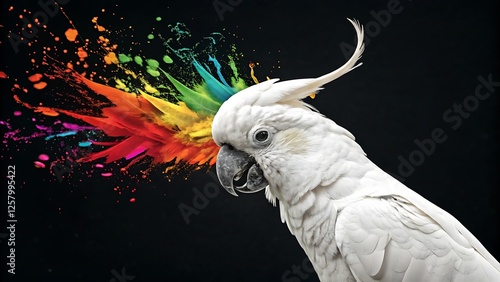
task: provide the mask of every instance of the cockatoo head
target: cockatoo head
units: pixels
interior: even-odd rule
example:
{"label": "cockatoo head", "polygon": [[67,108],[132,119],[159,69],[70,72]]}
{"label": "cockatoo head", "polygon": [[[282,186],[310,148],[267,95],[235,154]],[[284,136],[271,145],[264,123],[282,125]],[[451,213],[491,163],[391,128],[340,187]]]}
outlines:
{"label": "cockatoo head", "polygon": [[[339,77],[360,65],[356,65],[363,51],[363,29],[357,22],[350,20],[356,29],[358,44],[352,57],[339,69],[317,78],[292,80],[280,82],[276,78],[252,86],[235,94],[222,105],[215,116],[212,125],[212,136],[217,145],[221,147],[217,158],[216,169],[220,181],[227,191],[236,196],[236,192],[251,193],[259,191],[267,187],[266,195],[273,203],[277,197],[281,201],[292,201],[314,187],[324,184],[327,174],[335,173],[335,164],[331,163],[335,158],[349,153],[354,148],[362,152],[349,132],[315,111],[301,100],[320,90],[323,85]],[[246,174],[246,182],[242,185],[235,185]],[[330,156],[324,156],[325,152],[329,152]]]}

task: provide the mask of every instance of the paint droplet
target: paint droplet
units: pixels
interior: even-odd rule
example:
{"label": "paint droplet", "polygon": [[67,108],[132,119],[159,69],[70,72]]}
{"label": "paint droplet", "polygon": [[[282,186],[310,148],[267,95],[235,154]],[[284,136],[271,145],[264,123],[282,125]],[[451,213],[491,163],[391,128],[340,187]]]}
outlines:
{"label": "paint droplet", "polygon": [[98,168],[102,168],[105,166],[101,164],[96,164],[95,167]]}
{"label": "paint droplet", "polygon": [[104,177],[108,177],[112,176],[112,173],[110,172],[106,172],[108,173],[102,173],[101,175]]}
{"label": "paint droplet", "polygon": [[82,47],[79,47],[77,53],[78,57],[79,55],[80,61],[82,61],[86,58],[88,57],[88,53],[84,50],[83,49]]}
{"label": "paint droplet", "polygon": [[149,67],[154,70],[158,69],[159,67],[159,62],[157,60],[151,59],[147,59],[146,62]]}
{"label": "paint droplet", "polygon": [[152,68],[148,66],[147,65],[146,70],[148,73],[149,74],[154,77],[156,77],[160,76],[160,72],[155,69]]}
{"label": "paint droplet", "polygon": [[13,112],[14,116],[21,116],[22,114],[22,112],[20,111],[15,111]]}
{"label": "paint droplet", "polygon": [[[146,84],[145,87],[146,92],[151,93],[159,93],[159,91],[155,88],[148,84]],[[147,68],[147,72],[151,74],[153,76],[155,76],[154,73],[151,73],[149,68],[148,70]]]}
{"label": "paint droplet", "polygon": [[154,35],[153,34],[149,34],[148,33],[147,38],[151,40],[154,39]]}
{"label": "paint droplet", "polygon": [[174,63],[173,62],[173,60],[168,55],[164,55],[166,56],[163,56],[163,61],[168,64]]}
{"label": "paint droplet", "polygon": [[143,66],[143,59],[139,56],[135,56],[134,59],[135,63],[141,66]]}
{"label": "paint droplet", "polygon": [[35,82],[41,81],[40,80],[42,77],[42,75],[38,73],[37,73],[35,74],[34,74],[28,77],[28,79],[29,81],[34,83]]}
{"label": "paint droplet", "polygon": [[118,64],[119,62],[119,61],[115,53],[114,52],[110,52],[104,56],[105,63],[108,64]]}
{"label": "paint droplet", "polygon": [[8,77],[6,73],[2,71],[0,71],[0,78],[4,78],[4,79]]}
{"label": "paint droplet", "polygon": [[47,85],[47,83],[42,81],[42,82],[37,83],[33,85],[34,88],[38,90],[40,90],[44,89]]}
{"label": "paint droplet", "polygon": [[59,115],[59,113],[55,111],[49,109],[45,109],[41,111],[42,114],[47,116],[51,116],[54,117]]}
{"label": "paint droplet", "polygon": [[134,198],[130,198],[129,202],[130,201],[132,203],[133,203],[137,200]]}
{"label": "paint droplet", "polygon": [[44,161],[48,161],[50,159],[48,155],[46,154],[40,154],[38,157],[39,160]]}
{"label": "paint droplet", "polygon": [[75,41],[78,34],[78,31],[76,29],[70,28],[65,32],[65,35],[69,42],[70,41],[72,42]]}
{"label": "paint droplet", "polygon": [[45,168],[45,164],[41,162],[37,161],[35,161],[34,164],[36,168]]}
{"label": "paint droplet", "polygon": [[84,142],[80,142],[77,144],[81,147],[88,147],[93,144],[92,143],[91,141],[82,141]]}
{"label": "paint droplet", "polygon": [[162,19],[162,17],[156,17],[156,21],[161,21]]}
{"label": "paint droplet", "polygon": [[118,57],[118,61],[119,59],[120,63],[127,63],[133,60],[132,59],[131,57],[124,54],[119,54]]}

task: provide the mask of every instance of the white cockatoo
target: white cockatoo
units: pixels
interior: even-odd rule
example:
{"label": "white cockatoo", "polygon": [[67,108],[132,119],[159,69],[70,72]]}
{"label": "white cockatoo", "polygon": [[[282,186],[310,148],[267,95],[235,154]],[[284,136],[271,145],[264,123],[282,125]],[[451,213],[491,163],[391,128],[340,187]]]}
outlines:
{"label": "white cockatoo", "polygon": [[[213,120],[212,133],[214,141],[221,147],[217,158],[216,169],[220,182],[230,194],[237,195],[236,191],[250,193],[265,189],[266,198],[274,205],[278,199],[281,217],[306,253],[321,281],[500,281],[500,264],[471,233],[457,219],[396,180],[369,160],[350,132],[314,110],[300,100],[322,89],[321,87],[357,67],[364,48],[363,39],[363,29],[358,22],[350,20],[356,30],[358,42],[352,57],[339,69],[317,78],[292,80],[280,82],[276,79],[267,80],[238,92],[222,105]],[[247,182],[239,187],[234,183],[246,174]]]}

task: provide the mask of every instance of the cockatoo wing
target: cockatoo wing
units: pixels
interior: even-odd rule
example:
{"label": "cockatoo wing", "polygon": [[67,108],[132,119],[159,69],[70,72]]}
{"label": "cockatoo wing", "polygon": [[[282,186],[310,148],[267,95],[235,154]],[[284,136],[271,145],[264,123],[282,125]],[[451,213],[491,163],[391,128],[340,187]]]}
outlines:
{"label": "cockatoo wing", "polygon": [[[425,212],[401,196],[390,195],[382,197],[368,197],[347,205],[339,212],[335,229],[336,241],[339,249],[357,280],[364,281],[500,281],[500,272],[483,256],[468,243],[468,238],[455,230],[454,236],[461,236],[461,242],[457,242],[442,226]],[[449,215],[451,222],[453,217]]]}

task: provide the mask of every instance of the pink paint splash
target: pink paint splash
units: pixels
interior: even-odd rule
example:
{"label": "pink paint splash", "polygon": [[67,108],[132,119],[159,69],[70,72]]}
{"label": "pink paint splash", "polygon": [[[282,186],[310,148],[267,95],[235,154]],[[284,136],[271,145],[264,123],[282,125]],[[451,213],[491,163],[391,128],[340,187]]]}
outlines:
{"label": "pink paint splash", "polygon": [[40,154],[38,157],[39,160],[42,161],[47,161],[51,158],[46,154]]}
{"label": "pink paint splash", "polygon": [[34,164],[36,168],[42,168],[42,169],[46,167],[45,164],[39,161],[35,161]]}
{"label": "pink paint splash", "polygon": [[138,147],[137,147],[131,152],[127,155],[125,157],[126,160],[129,160],[133,158],[142,153],[148,149],[146,146],[139,145]]}

